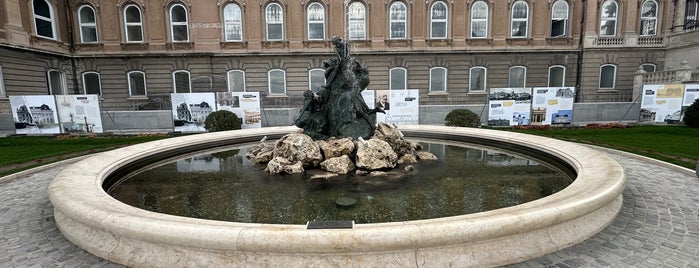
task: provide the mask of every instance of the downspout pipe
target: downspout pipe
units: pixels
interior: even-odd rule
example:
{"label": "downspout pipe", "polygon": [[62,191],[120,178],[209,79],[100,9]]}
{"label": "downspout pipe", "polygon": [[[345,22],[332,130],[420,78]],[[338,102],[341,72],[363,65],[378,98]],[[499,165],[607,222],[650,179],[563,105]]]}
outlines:
{"label": "downspout pipe", "polygon": [[77,65],[75,57],[75,41],[73,31],[74,33],[73,24],[74,20],[73,18],[69,0],[64,1],[65,6],[67,22],[67,28],[68,34],[70,55],[69,56],[71,65],[73,93],[76,94],[80,94],[78,86],[77,73]]}
{"label": "downspout pipe", "polygon": [[579,42],[577,62],[576,73],[576,91],[575,98],[574,102],[579,102],[579,97],[581,89],[581,82],[582,68],[583,60],[584,52],[583,54],[584,46],[584,33],[586,17],[587,17],[586,10],[587,12],[586,5],[586,0],[582,0],[582,16],[580,24]]}

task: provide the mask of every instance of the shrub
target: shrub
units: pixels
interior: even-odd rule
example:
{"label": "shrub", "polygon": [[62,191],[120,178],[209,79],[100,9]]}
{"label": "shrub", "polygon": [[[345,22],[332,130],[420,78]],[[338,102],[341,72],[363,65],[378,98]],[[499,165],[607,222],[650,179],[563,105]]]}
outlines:
{"label": "shrub", "polygon": [[473,112],[467,109],[455,109],[448,113],[445,118],[445,126],[469,127],[480,127],[480,116]]}
{"label": "shrub", "polygon": [[696,99],[686,110],[684,114],[683,120],[684,124],[690,127],[696,128],[699,127],[699,99]]}
{"label": "shrub", "polygon": [[241,129],[241,121],[236,114],[230,111],[220,110],[221,111],[216,111],[209,114],[205,121],[204,128],[211,132],[223,131],[230,130]]}

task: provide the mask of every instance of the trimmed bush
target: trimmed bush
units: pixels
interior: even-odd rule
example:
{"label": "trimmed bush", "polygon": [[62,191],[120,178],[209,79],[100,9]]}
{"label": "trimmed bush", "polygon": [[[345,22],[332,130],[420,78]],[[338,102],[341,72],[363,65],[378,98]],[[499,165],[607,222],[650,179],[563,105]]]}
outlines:
{"label": "trimmed bush", "polygon": [[212,132],[241,129],[241,121],[236,114],[230,111],[220,110],[221,111],[216,111],[209,114],[205,121],[204,128],[211,132]]}
{"label": "trimmed bush", "polygon": [[473,112],[467,109],[455,109],[448,113],[445,119],[445,126],[469,127],[480,127],[480,116]]}
{"label": "trimmed bush", "polygon": [[699,99],[696,99],[693,103],[693,104],[688,107],[684,114],[683,120],[684,124],[690,127],[697,128],[699,128]]}

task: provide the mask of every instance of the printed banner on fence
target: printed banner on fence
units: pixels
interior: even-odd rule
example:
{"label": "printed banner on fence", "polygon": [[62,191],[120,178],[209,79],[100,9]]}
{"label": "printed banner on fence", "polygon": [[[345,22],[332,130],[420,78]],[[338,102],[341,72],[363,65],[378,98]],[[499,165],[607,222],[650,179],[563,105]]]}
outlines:
{"label": "printed banner on fence", "polygon": [[683,100],[682,109],[682,114],[683,116],[687,108],[691,105],[697,100],[699,100],[699,84],[685,84],[685,92]]}
{"label": "printed banner on fence", "polygon": [[658,122],[675,123],[679,122],[681,118],[682,100],[684,93],[684,85],[680,84],[671,84],[667,85],[643,85],[642,98],[639,121],[644,122]]}
{"label": "printed banner on fence", "polygon": [[235,113],[241,121],[241,129],[257,128],[261,128],[261,110],[259,92],[217,92],[216,97],[218,106],[218,110],[226,110]]}
{"label": "printed banner on fence", "polygon": [[575,88],[573,87],[535,87],[533,90],[533,96],[531,116],[531,125],[568,124],[572,123]]}
{"label": "printed banner on fence", "polygon": [[214,93],[171,93],[172,112],[174,123],[174,131],[187,132],[205,132],[204,123],[209,114],[215,111],[215,97]]}
{"label": "printed banner on fence", "polygon": [[531,120],[532,88],[491,88],[488,97],[488,126],[504,126],[529,125]]}
{"label": "printed banner on fence", "polygon": [[10,103],[16,131],[16,134],[56,134],[60,133],[59,122],[55,103],[55,99],[53,95],[33,95],[31,96],[10,96]]}
{"label": "printed banner on fence", "polygon": [[376,90],[375,93],[376,98],[374,101],[373,106],[377,108],[382,108],[385,112],[385,114],[377,113],[377,122],[400,125],[415,124],[419,124],[419,90],[411,89],[407,90]]}
{"label": "printed banner on fence", "polygon": [[64,133],[78,133],[82,134],[93,133],[102,133],[103,131],[98,95],[56,95],[55,97],[57,105],[61,131]]}

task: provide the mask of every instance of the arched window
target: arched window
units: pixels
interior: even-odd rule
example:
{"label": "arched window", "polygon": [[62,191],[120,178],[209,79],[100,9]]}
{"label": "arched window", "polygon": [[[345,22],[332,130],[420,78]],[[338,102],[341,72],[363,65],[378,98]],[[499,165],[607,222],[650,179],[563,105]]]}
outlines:
{"label": "arched window", "polygon": [[515,66],[510,68],[509,72],[508,87],[515,88],[521,87],[525,87],[526,85],[526,67],[520,66]]}
{"label": "arched window", "polygon": [[33,12],[35,32],[37,36],[57,40],[56,29],[56,25],[53,8],[49,2],[45,0],[32,0],[32,6]]}
{"label": "arched window", "polygon": [[447,69],[442,67],[434,67],[430,69],[429,82],[429,92],[447,92]]}
{"label": "arched window", "polygon": [[244,71],[240,70],[233,70],[229,71],[227,76],[228,86],[228,91],[231,92],[244,92],[246,91],[245,84],[245,75]]}
{"label": "arched window", "polygon": [[284,16],[282,7],[276,3],[270,3],[266,8],[265,14],[266,32],[266,37],[267,41],[279,41],[284,39],[283,31],[283,22]]}
{"label": "arched window", "polygon": [[129,85],[129,92],[130,96],[147,96],[147,91],[145,77],[145,73],[140,71],[132,71],[127,73],[127,78]]}
{"label": "arched window", "polygon": [[390,69],[389,74],[389,84],[390,82],[389,89],[392,90],[403,90],[407,89],[407,69],[401,67],[398,67]]}
{"label": "arched window", "polygon": [[563,37],[567,36],[568,32],[568,26],[569,6],[567,2],[563,0],[558,0],[552,5],[551,18],[551,30],[550,37]]}
{"label": "arched window", "polygon": [[469,82],[469,91],[485,91],[486,87],[487,75],[487,69],[484,67],[474,67],[470,69]]}
{"label": "arched window", "polygon": [[0,97],[5,97],[7,93],[6,92],[4,80],[2,65],[0,65]]}
{"label": "arched window", "polygon": [[366,9],[363,3],[359,2],[354,2],[349,5],[348,16],[348,24],[349,40],[361,40],[366,39]]}
{"label": "arched window", "polygon": [[173,73],[173,92],[176,93],[191,93],[191,85],[190,74],[188,71],[184,70],[179,70],[174,72]]}
{"label": "arched window", "polygon": [[317,92],[324,86],[326,82],[325,77],[325,71],[322,69],[311,69],[313,70],[309,70],[309,90],[313,90],[311,91]]}
{"label": "arched window", "polygon": [[325,40],[325,14],[324,7],[319,3],[315,2],[308,5],[307,16],[307,22],[308,40]]}
{"label": "arched window", "polygon": [[615,36],[616,34],[617,23],[618,11],[618,4],[612,0],[608,0],[603,3],[601,7],[600,28],[600,36]]}
{"label": "arched window", "polygon": [[54,95],[62,95],[67,94],[66,89],[66,81],[64,72],[56,70],[49,70],[47,73],[49,92],[49,94]]}
{"label": "arched window", "polygon": [[80,37],[81,43],[97,43],[98,41],[97,30],[96,15],[94,10],[91,6],[87,5],[82,5],[78,10],[78,20],[80,31]]}
{"label": "arched window", "polygon": [[225,6],[223,11],[224,25],[224,35],[225,41],[230,42],[242,41],[242,35],[243,37],[242,28],[242,14],[240,6],[234,3],[230,3]]}
{"label": "arched window", "polygon": [[140,8],[137,6],[132,4],[125,7],[124,10],[124,26],[125,32],[126,42],[143,42],[143,27]]}
{"label": "arched window", "polygon": [[641,10],[640,34],[645,36],[652,35],[656,35],[657,25],[658,5],[656,1],[652,0],[648,0],[643,3]]}
{"label": "arched window", "polygon": [[616,74],[617,66],[612,64],[605,64],[600,67],[599,86],[600,89],[614,89],[615,87]]}
{"label": "arched window", "polygon": [[189,42],[188,26],[188,22],[187,9],[181,4],[173,4],[170,9],[170,24],[171,42]]}
{"label": "arched window", "polygon": [[644,63],[646,64],[642,64],[641,66],[644,71],[648,73],[655,72],[656,70],[656,65],[651,63]]}
{"label": "arched window", "polygon": [[448,31],[448,9],[446,4],[442,1],[436,1],[432,6],[430,10],[430,19],[431,23],[430,32],[430,39],[446,39]]}
{"label": "arched window", "polygon": [[91,72],[86,72],[82,73],[84,94],[93,95],[101,95],[101,82],[99,73],[90,71]]}
{"label": "arched window", "polygon": [[557,66],[553,66],[549,67],[548,76],[548,87],[564,87],[565,85],[565,68],[564,66],[556,65]]}
{"label": "arched window", "polygon": [[528,14],[529,16],[529,8],[528,4],[524,1],[518,1],[513,4],[512,8],[511,27],[511,37],[527,37],[528,25],[529,19]]}
{"label": "arched window", "polygon": [[400,1],[396,1],[391,4],[389,11],[389,21],[390,39],[407,39],[407,8],[405,4]]}
{"label": "arched window", "polygon": [[486,2],[482,1],[478,1],[473,4],[471,11],[471,38],[487,38],[488,30],[488,26],[489,8]]}
{"label": "arched window", "polygon": [[268,72],[268,79],[269,95],[286,95],[286,87],[285,70],[275,69]]}

